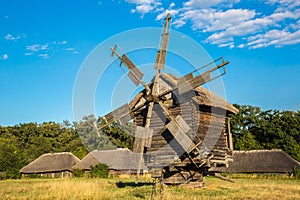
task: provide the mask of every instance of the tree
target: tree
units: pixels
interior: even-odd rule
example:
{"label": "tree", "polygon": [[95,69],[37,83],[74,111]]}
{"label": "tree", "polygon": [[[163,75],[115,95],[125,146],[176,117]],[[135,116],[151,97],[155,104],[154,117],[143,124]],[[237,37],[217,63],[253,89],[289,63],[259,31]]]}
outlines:
{"label": "tree", "polygon": [[286,111],[272,110],[262,111],[259,107],[255,107],[247,105],[242,105],[242,106],[235,104],[234,106],[238,108],[240,112],[236,115],[233,115],[231,119],[231,124],[233,136],[234,146],[236,150],[264,149],[281,149],[283,150],[294,158],[299,161],[300,159],[300,111],[295,112],[293,111]]}

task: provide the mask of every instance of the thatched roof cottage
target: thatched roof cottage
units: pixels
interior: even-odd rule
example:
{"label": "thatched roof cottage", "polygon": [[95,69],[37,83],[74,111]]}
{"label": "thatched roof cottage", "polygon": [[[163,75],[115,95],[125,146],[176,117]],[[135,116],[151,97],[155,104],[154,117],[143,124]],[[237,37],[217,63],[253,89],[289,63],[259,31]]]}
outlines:
{"label": "thatched roof cottage", "polygon": [[233,162],[229,163],[229,168],[218,168],[214,170],[229,173],[288,173],[293,171],[295,167],[300,169],[300,163],[281,150],[252,150],[248,151],[233,151]]}
{"label": "thatched roof cottage", "polygon": [[37,174],[42,176],[45,177],[69,177],[72,175],[73,169],[72,167],[80,161],[80,159],[76,157],[76,156],[69,152],[64,152],[60,153],[51,153],[45,154],[39,157],[35,160],[24,167],[19,172],[23,175]]}
{"label": "thatched roof cottage", "polygon": [[[88,173],[91,169],[91,165],[92,166],[102,163],[100,164],[106,164],[109,168],[109,173],[115,175],[128,174],[128,175],[132,174],[136,174],[138,168],[139,154],[134,153],[132,152],[128,149],[118,148],[120,149],[112,150],[95,150],[91,152],[87,155],[77,164],[72,168],[77,169],[75,168],[84,170]],[[146,169],[144,165],[142,167],[142,171]]]}

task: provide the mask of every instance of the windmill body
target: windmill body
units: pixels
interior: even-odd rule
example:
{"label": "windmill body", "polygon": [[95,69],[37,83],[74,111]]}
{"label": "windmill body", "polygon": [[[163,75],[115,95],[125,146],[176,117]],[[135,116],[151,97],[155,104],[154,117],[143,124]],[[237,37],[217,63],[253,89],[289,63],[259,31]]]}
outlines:
{"label": "windmill body", "polygon": [[[164,68],[166,58],[169,35],[169,27],[171,23],[171,18],[169,13],[165,19],[165,25],[162,33],[160,46],[158,50],[154,67],[156,70],[156,75],[150,83],[145,83],[142,79],[144,74],[128,57],[125,53],[120,53],[120,49],[117,45],[112,49],[112,56],[116,56],[119,61],[119,65],[137,87],[140,84],[144,86],[144,90],[137,94],[129,104],[126,104],[104,116],[106,123],[100,129],[116,121],[123,124],[133,119],[135,126],[135,138],[133,151],[140,154],[140,166],[144,163],[152,173],[153,177],[160,177],[165,184],[202,184],[204,175],[209,174],[209,169],[213,166],[227,166],[232,156],[232,142],[230,130],[230,115],[239,111],[223,99],[215,94],[200,86],[217,78],[225,73],[225,66],[229,63],[222,58],[203,66],[207,70],[203,73],[199,73],[198,69],[182,77],[177,77],[171,74],[160,73]],[[228,123],[226,130],[225,123]],[[217,71],[222,73],[212,73]]]}

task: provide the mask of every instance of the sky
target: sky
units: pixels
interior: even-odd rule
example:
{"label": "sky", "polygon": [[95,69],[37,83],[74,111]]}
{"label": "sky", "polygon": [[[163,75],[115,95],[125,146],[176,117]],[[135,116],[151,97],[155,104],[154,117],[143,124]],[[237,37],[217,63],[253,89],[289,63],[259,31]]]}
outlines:
{"label": "sky", "polygon": [[[50,121],[61,122],[66,119],[70,121],[74,121],[74,93],[77,81],[84,65],[93,56],[93,52],[99,55],[92,63],[93,67],[103,67],[104,60],[111,59],[106,74],[106,79],[97,79],[96,82],[107,88],[124,78],[121,71],[111,58],[104,57],[109,51],[109,46],[100,51],[107,43],[114,42],[118,38],[122,44],[122,34],[129,30],[141,29],[149,27],[161,28],[166,13],[170,13],[172,17],[171,38],[178,32],[198,43],[213,60],[222,56],[231,63],[226,68],[227,73],[221,78],[227,100],[231,103],[246,104],[260,107],[265,110],[271,109],[284,110],[300,110],[300,1],[296,0],[187,0],[183,1],[155,0],[108,0],[70,1],[46,0],[42,1],[24,0],[1,1],[0,17],[0,125],[13,125],[21,123],[34,122],[40,123]],[[95,99],[95,115],[102,115],[112,109],[111,100],[112,96],[96,84]],[[148,65],[155,56],[155,51],[149,51],[145,50],[128,53],[134,62],[145,72],[154,65]],[[146,33],[132,36],[138,45],[143,43],[143,37],[148,37]],[[174,62],[175,57],[170,54],[167,58],[167,65],[179,63],[184,65],[184,61]],[[158,45],[160,35],[149,34],[149,39]],[[180,48],[180,41],[173,39],[172,44]],[[134,88],[131,84],[129,95],[138,89]],[[119,99],[118,93],[113,95],[113,99]],[[206,64],[200,59],[199,66]],[[188,72],[187,66],[183,72]],[[198,52],[191,48],[191,52]]]}

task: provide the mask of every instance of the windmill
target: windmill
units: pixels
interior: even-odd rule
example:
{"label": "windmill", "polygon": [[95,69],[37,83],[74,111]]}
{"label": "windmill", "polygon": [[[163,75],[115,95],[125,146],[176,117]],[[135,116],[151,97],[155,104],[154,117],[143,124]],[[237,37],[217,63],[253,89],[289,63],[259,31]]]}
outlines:
{"label": "windmill", "polygon": [[[225,121],[229,124],[229,114],[237,113],[237,109],[219,97],[200,86],[219,77],[226,73],[225,67],[229,62],[221,58],[210,63],[182,77],[177,77],[173,75],[161,73],[164,69],[170,32],[171,17],[169,13],[165,19],[160,45],[158,49],[154,66],[156,72],[153,80],[149,83],[145,83],[143,80],[144,73],[137,67],[121,49],[117,44],[111,49],[113,57],[117,58],[120,67],[127,75],[132,82],[137,86],[141,84],[145,88],[135,96],[131,102],[124,105],[107,114],[103,117],[105,124],[96,128],[101,130],[112,123],[117,122],[123,125],[132,120],[135,122],[135,138],[133,151],[139,154],[139,163],[137,174],[139,175],[143,161],[151,171],[154,178],[160,177],[167,184],[184,184],[195,183],[202,184],[202,176],[208,173],[208,169],[215,166],[226,166],[232,155],[232,142],[229,126],[226,132],[224,126]],[[208,134],[215,141],[214,144],[204,143],[205,138]],[[199,73],[199,70],[206,68],[204,73]],[[217,71],[222,73],[213,73]]]}

